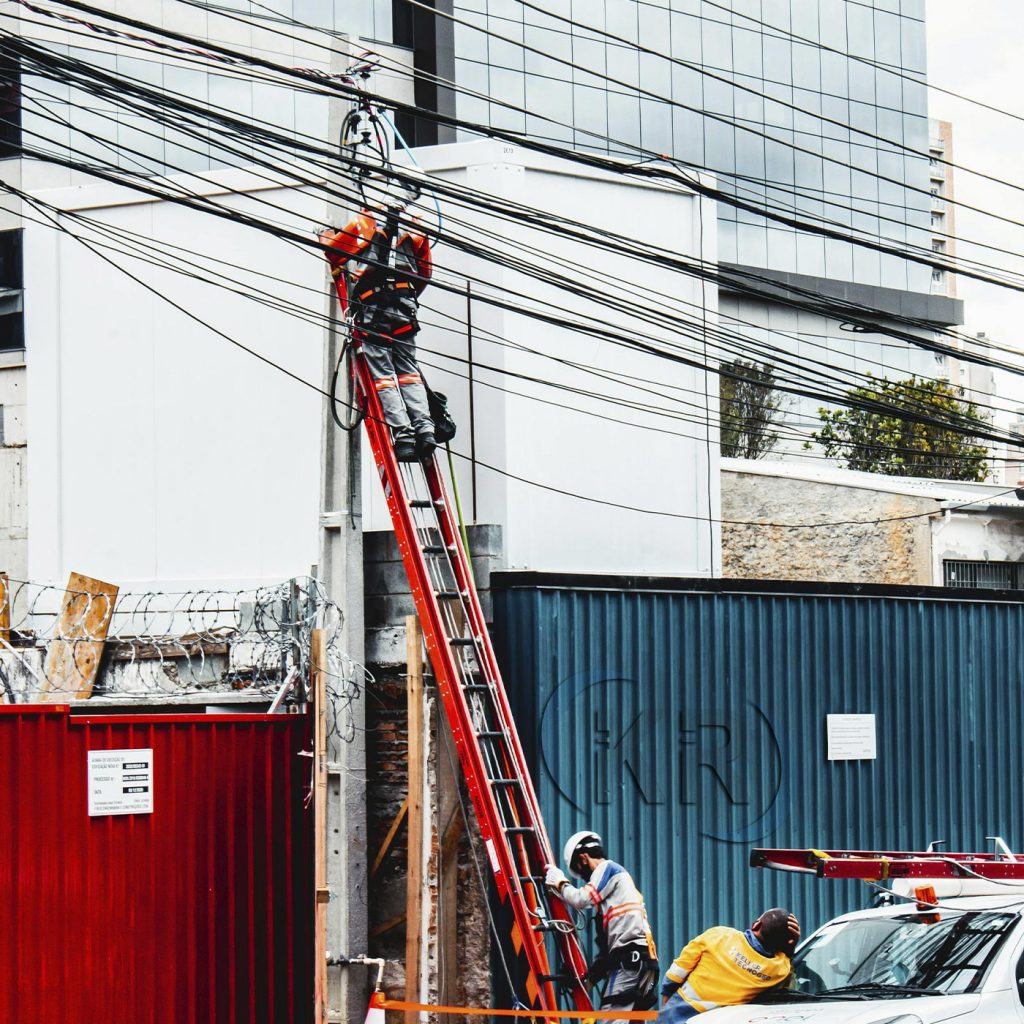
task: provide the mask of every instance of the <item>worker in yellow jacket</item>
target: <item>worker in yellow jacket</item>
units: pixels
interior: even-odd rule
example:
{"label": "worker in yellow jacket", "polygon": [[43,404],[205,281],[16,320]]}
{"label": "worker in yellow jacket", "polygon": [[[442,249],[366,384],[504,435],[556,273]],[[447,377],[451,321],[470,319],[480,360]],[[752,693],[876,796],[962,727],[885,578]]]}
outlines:
{"label": "worker in yellow jacket", "polygon": [[667,971],[661,988],[662,1004],[657,1017],[658,1024],[677,1024],[718,1006],[747,1003],[762,992],[785,982],[790,974],[790,956],[800,939],[800,929],[796,918],[787,910],[776,908],[765,912],[745,931],[724,927],[713,927],[689,942]]}

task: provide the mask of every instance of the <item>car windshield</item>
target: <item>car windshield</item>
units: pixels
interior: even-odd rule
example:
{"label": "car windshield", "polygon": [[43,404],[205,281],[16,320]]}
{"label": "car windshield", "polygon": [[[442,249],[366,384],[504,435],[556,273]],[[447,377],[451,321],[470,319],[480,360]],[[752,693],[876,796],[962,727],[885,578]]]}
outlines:
{"label": "car windshield", "polygon": [[[925,913],[859,918],[827,924],[794,954],[793,977],[789,986],[793,999],[820,996],[835,998],[894,998],[928,994],[952,994],[970,992],[977,988],[1002,942],[1019,915],[995,912],[941,912],[938,922]],[[787,995],[779,990],[776,997],[785,1001]]]}

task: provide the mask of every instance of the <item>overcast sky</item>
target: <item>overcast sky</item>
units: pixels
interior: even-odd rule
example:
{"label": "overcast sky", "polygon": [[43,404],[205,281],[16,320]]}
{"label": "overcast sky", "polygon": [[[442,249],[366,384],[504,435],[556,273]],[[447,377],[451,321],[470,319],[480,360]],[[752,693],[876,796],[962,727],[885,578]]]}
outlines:
{"label": "overcast sky", "polygon": [[[1024,223],[1024,23],[1024,7],[1019,0],[927,0],[930,115],[953,122],[955,163],[1018,185],[1016,189],[994,184],[959,169],[955,173],[954,187],[956,199]],[[1024,351],[1024,294],[959,278],[958,295],[965,300],[966,330],[983,331],[996,342]],[[958,254],[1024,273],[1024,258],[980,249],[972,242],[983,242],[1016,253],[1024,253],[1024,229],[958,207],[956,230],[959,237]],[[1024,378],[998,373],[996,382],[1002,398],[996,405],[1024,405]],[[1020,116],[1019,120],[980,108],[937,91],[946,88]]]}

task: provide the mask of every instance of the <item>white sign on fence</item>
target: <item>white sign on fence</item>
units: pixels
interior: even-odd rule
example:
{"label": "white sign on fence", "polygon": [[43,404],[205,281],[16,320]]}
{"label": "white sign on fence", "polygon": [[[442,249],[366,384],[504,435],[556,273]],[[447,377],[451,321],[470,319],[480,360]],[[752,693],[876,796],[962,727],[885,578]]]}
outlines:
{"label": "white sign on fence", "polygon": [[95,816],[153,813],[153,752],[152,748],[121,750],[88,750],[88,815]]}
{"label": "white sign on fence", "polygon": [[827,714],[827,760],[876,760],[876,719],[874,714]]}

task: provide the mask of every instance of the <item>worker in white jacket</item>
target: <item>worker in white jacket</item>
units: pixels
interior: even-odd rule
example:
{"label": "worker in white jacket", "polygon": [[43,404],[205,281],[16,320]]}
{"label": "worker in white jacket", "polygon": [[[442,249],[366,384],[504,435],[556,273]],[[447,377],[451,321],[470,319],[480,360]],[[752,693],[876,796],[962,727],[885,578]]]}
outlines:
{"label": "worker in white jacket", "polygon": [[545,883],[568,905],[579,911],[594,909],[597,932],[598,954],[588,971],[587,980],[593,984],[606,980],[601,1002],[601,1009],[648,1010],[654,1005],[656,998],[655,986],[659,976],[657,953],[643,898],[629,873],[620,865],[607,859],[601,837],[593,831],[582,831],[573,835],[565,844],[564,859],[570,872],[586,884],[579,887],[572,885],[564,872],[555,865],[547,865]]}

